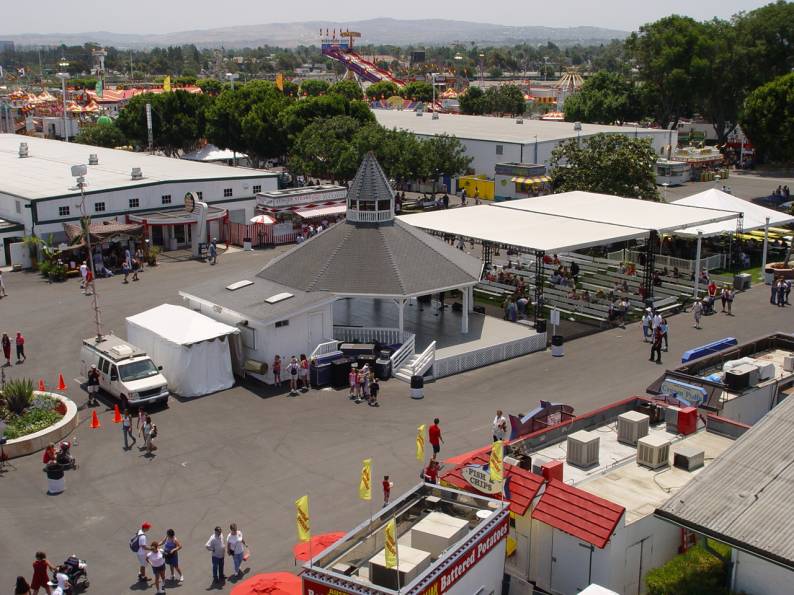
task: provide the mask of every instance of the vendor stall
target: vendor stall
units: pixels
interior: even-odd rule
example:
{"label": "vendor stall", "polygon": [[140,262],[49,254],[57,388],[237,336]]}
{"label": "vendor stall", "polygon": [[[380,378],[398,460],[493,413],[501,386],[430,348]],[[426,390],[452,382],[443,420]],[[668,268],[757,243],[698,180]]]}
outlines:
{"label": "vendor stall", "polygon": [[163,370],[171,391],[183,397],[196,397],[226,389],[234,384],[232,356],[239,360],[240,349],[237,343],[240,331],[235,327],[218,322],[199,313],[180,306],[164,304],[126,319],[128,341],[146,352]]}

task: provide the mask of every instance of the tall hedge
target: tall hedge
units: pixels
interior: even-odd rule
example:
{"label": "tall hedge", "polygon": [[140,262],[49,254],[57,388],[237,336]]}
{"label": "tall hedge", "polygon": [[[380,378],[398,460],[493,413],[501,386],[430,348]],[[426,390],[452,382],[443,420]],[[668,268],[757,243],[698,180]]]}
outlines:
{"label": "tall hedge", "polygon": [[647,591],[648,595],[727,595],[726,580],[727,568],[725,562],[698,545],[691,548],[683,554],[677,556],[662,566],[651,570],[646,576]]}

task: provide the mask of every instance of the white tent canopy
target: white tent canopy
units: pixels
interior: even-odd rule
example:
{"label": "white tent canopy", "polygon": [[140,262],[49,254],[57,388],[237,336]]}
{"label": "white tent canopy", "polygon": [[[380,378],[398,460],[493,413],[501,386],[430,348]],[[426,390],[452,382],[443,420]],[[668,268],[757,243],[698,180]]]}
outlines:
{"label": "white tent canopy", "polygon": [[[742,227],[745,232],[764,228],[768,217],[770,226],[780,225],[794,222],[794,217],[786,213],[767,208],[719,190],[714,188],[677,200],[672,204],[718,209],[743,213]],[[677,235],[697,235],[698,230],[702,231],[704,237],[729,233],[733,233],[737,230],[735,221],[716,222],[700,226],[696,229],[692,228],[675,230]]]}
{"label": "white tent canopy", "polygon": [[703,225],[715,222],[729,221],[735,226],[736,215],[735,210],[715,206],[671,204],[588,192],[575,191],[545,196],[498,203],[500,207],[590,221],[663,232]]}
{"label": "white tent canopy", "polygon": [[734,226],[737,213],[712,209],[653,202],[585,192],[570,192],[559,194],[450,210],[444,210],[401,216],[401,220],[418,228],[548,253],[568,251],[633,239],[645,238],[652,229],[659,232],[704,225],[719,221],[732,221]]}
{"label": "white tent canopy", "polygon": [[146,352],[158,365],[162,365],[171,390],[180,396],[193,397],[208,394],[231,387],[234,383],[230,347],[230,336],[239,334],[239,329],[218,322],[192,310],[179,306],[164,304],[126,319],[128,341]]}

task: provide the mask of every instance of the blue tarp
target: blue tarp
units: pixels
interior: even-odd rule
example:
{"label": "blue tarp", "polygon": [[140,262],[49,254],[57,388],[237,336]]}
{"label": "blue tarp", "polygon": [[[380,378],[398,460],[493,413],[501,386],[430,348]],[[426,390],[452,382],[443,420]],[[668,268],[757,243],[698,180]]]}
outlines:
{"label": "blue tarp", "polygon": [[732,346],[736,346],[738,343],[737,339],[732,337],[726,337],[726,338],[698,347],[689,350],[684,352],[681,359],[682,363],[686,363],[704,356],[712,354]]}

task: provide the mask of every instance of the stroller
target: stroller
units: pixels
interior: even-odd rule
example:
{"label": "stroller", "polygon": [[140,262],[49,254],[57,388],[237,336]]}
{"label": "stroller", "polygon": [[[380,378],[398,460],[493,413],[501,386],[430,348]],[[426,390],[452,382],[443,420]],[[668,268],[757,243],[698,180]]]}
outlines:
{"label": "stroller", "polygon": [[56,576],[58,571],[67,575],[70,587],[63,590],[64,595],[72,595],[85,591],[90,585],[87,574],[87,564],[85,560],[79,559],[76,555],[71,555],[61,566],[57,572],[53,572],[53,578],[49,585],[54,587],[57,586]]}
{"label": "stroller", "polygon": [[75,457],[70,454],[71,443],[67,441],[60,442],[59,448],[56,454],[56,462],[65,469],[77,469],[77,462]]}

